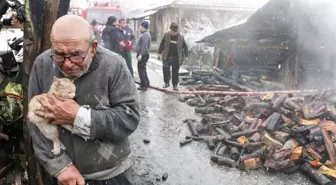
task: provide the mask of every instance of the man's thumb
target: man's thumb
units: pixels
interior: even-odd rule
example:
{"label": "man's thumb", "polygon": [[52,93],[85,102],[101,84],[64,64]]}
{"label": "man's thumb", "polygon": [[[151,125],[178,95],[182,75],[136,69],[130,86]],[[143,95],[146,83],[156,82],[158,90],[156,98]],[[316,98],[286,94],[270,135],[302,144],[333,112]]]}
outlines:
{"label": "man's thumb", "polygon": [[79,177],[77,180],[77,185],[85,185],[85,181],[83,177]]}

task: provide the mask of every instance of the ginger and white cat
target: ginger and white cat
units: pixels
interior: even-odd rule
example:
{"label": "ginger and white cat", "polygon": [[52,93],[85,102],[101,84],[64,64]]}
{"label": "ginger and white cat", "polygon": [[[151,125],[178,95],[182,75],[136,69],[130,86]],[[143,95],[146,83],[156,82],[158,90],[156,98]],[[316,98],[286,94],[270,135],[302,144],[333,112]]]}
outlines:
{"label": "ginger and white cat", "polygon": [[[53,82],[48,92],[48,93],[43,94],[35,96],[30,101],[28,109],[28,118],[29,122],[36,125],[44,136],[49,139],[53,142],[53,148],[52,152],[56,155],[60,154],[61,150],[66,148],[59,139],[58,126],[50,123],[50,121],[52,120],[37,116],[34,112],[37,111],[43,111],[43,107],[38,100],[45,97],[49,94],[55,95],[57,97],[61,99],[73,99],[75,96],[76,87],[73,81],[67,78],[60,78],[54,77]],[[71,131],[73,127],[70,125],[61,125]]]}

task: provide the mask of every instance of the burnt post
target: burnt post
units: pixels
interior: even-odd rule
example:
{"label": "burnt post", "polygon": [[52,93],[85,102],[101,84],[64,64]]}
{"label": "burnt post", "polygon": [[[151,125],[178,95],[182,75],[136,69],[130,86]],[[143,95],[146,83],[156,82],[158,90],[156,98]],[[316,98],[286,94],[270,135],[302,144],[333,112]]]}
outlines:
{"label": "burnt post", "polygon": [[66,14],[69,8],[70,0],[49,0],[43,1],[29,0],[25,0],[25,9],[27,17],[27,21],[25,24],[25,28],[24,33],[25,37],[24,54],[24,61],[22,66],[20,70],[22,77],[22,82],[24,94],[24,98],[23,102],[24,108],[24,119],[23,123],[24,137],[24,141],[26,156],[26,161],[28,164],[27,170],[29,179],[29,184],[43,185],[41,174],[41,166],[35,158],[33,152],[31,140],[27,126],[26,121],[27,112],[28,108],[28,87],[29,77],[35,58],[41,53],[50,47],[50,34],[52,25],[57,18],[61,16]]}

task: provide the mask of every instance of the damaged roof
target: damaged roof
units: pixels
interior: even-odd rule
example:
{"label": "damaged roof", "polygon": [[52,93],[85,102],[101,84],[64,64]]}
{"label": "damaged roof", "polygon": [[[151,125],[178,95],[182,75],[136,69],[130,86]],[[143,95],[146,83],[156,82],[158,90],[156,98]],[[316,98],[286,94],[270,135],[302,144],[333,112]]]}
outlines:
{"label": "damaged roof", "polygon": [[136,14],[134,14],[134,15],[130,17],[130,21],[131,20],[141,19],[147,17],[156,13],[158,12],[156,11],[146,11],[148,12],[143,12]]}
{"label": "damaged roof", "polygon": [[289,14],[290,10],[290,0],[272,0],[261,8],[254,14],[250,17],[249,17],[245,23],[215,32],[215,33],[202,39],[197,43],[205,43],[220,44],[240,42],[249,42],[253,43],[258,42],[262,43],[269,42],[274,42],[278,41],[285,42],[288,40],[288,36],[290,36],[290,29],[287,25],[291,24],[292,19]]}
{"label": "damaged roof", "polygon": [[300,42],[300,46],[304,49],[311,50],[313,49],[320,50],[324,48],[331,48],[336,49],[334,45],[336,41],[336,27],[333,23],[336,18],[336,4],[331,1],[315,1],[317,2],[301,0],[292,1],[288,0],[271,0],[248,19],[245,23],[218,31],[211,35],[204,38],[196,43],[208,43],[212,45],[219,45],[224,46],[233,43],[251,43],[255,44],[262,43],[270,43],[278,45],[281,45],[285,43]]}
{"label": "damaged roof", "polygon": [[242,1],[241,2],[237,2],[229,0],[206,0],[208,1],[200,0],[175,0],[170,3],[160,6],[146,10],[147,11],[159,10],[169,8],[184,8],[193,9],[191,8],[200,9],[223,10],[242,11],[250,11],[254,12],[260,7],[268,1],[269,0],[265,0],[259,1],[251,0],[247,3]]}

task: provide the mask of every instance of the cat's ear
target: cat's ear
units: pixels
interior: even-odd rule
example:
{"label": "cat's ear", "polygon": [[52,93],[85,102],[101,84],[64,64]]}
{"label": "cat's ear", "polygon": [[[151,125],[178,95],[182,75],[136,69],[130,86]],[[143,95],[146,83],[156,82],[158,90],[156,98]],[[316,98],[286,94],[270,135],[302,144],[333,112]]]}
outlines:
{"label": "cat's ear", "polygon": [[53,82],[55,82],[59,79],[58,78],[54,76],[53,78]]}

